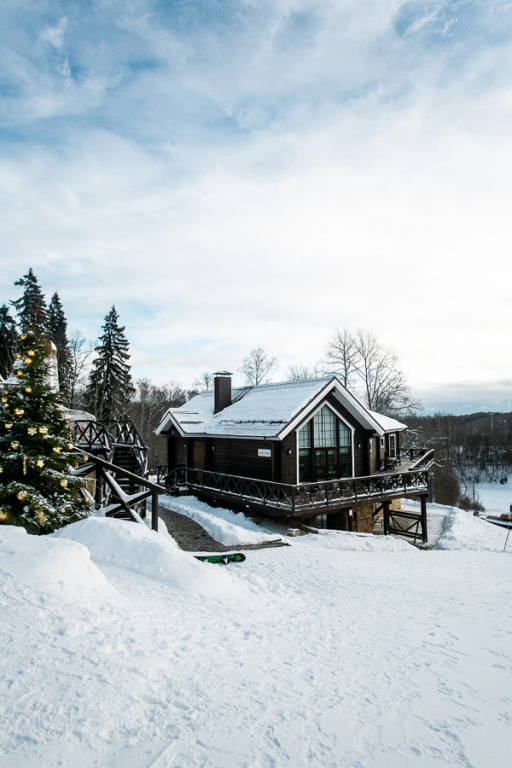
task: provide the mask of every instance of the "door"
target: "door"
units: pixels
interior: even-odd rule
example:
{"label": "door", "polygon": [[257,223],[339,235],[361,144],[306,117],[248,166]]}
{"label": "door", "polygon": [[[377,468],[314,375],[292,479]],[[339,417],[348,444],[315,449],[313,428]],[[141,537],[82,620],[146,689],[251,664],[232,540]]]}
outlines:
{"label": "door", "polygon": [[204,443],[201,441],[194,441],[193,458],[193,465],[195,469],[204,470]]}

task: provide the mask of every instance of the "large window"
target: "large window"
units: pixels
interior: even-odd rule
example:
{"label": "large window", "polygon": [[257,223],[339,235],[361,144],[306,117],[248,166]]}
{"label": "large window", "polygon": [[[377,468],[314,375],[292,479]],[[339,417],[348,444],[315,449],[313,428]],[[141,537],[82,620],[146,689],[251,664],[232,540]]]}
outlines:
{"label": "large window", "polygon": [[351,431],[343,421],[327,406],[323,406],[307,424],[299,430],[299,482],[313,482],[351,476],[352,472],[351,459]]}

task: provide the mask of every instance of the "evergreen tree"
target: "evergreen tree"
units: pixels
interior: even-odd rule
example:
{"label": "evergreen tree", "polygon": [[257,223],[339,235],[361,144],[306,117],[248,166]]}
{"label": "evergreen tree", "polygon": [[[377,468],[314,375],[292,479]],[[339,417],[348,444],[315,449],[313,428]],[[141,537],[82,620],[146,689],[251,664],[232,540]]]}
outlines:
{"label": "evergreen tree", "polygon": [[118,325],[119,316],[114,306],[106,316],[100,343],[95,349],[97,356],[93,362],[86,393],[86,400],[87,406],[95,415],[98,420],[106,424],[121,418],[134,391],[128,363],[129,357],[129,344],[124,334],[125,328]]}
{"label": "evergreen tree", "polygon": [[67,322],[59,295],[55,292],[50,302],[48,309],[48,331],[50,337],[56,346],[59,384],[59,389],[64,402],[69,405],[71,382],[72,357],[67,335]]}
{"label": "evergreen tree", "polygon": [[47,343],[38,334],[23,334],[18,341],[18,351],[10,379],[0,387],[0,524],[23,526],[29,533],[44,534],[90,515],[91,507],[83,491],[83,481],[71,473],[79,463],[78,455],[73,454],[69,426],[58,403],[58,396],[48,386]]}
{"label": "evergreen tree", "polygon": [[36,277],[31,267],[27,274],[13,284],[24,287],[23,295],[17,300],[11,302],[17,311],[19,328],[23,334],[33,333],[39,334],[47,330],[47,322],[48,318],[47,309],[45,298],[41,290]]}
{"label": "evergreen tree", "polygon": [[10,374],[15,357],[15,350],[17,337],[15,321],[10,314],[8,307],[5,304],[0,307],[0,376],[5,379]]}

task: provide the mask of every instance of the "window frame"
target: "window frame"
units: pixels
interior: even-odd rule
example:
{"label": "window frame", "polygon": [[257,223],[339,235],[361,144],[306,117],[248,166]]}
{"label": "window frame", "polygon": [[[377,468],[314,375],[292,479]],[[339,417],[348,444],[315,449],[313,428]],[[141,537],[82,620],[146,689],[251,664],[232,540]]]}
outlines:
{"label": "window frame", "polygon": [[[355,427],[350,424],[329,402],[323,401],[309,414],[308,418],[300,425],[295,429],[296,449],[296,473],[297,483],[320,482],[324,482],[319,480],[301,480],[300,474],[301,456],[300,450],[308,450],[310,454],[309,460],[310,470],[313,468],[313,456],[315,449],[328,451],[329,449],[336,448],[337,454],[337,466],[339,471],[340,463],[340,455],[341,449],[348,447],[348,457],[350,465],[350,474],[344,474],[339,476],[348,477],[354,477],[354,445]],[[314,418],[324,407],[328,408],[332,413],[336,420],[336,444],[329,446],[325,445],[317,446],[314,441]],[[342,445],[340,439],[339,421],[348,430],[350,442],[348,446]],[[309,445],[301,444],[300,434],[304,428],[309,425]]]}

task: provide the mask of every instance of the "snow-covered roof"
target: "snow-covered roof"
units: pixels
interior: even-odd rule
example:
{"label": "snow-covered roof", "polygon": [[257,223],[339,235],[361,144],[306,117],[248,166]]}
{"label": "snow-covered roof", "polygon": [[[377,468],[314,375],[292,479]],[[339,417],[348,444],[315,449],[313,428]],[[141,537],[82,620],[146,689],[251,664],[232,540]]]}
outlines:
{"label": "snow-covered roof", "polygon": [[369,411],[373,417],[380,425],[385,432],[391,432],[402,431],[407,429],[407,425],[399,421],[373,411]]}
{"label": "snow-covered roof", "polygon": [[254,387],[236,388],[232,389],[232,403],[218,413],[214,414],[214,391],[201,392],[180,408],[169,408],[156,431],[157,434],[165,434],[173,427],[183,436],[223,436],[276,439],[282,439],[301,421],[322,402],[328,393],[332,392],[339,401],[365,428],[381,434],[406,428],[404,424],[368,411],[355,397],[344,388],[335,375],[302,381],[266,384]]}

